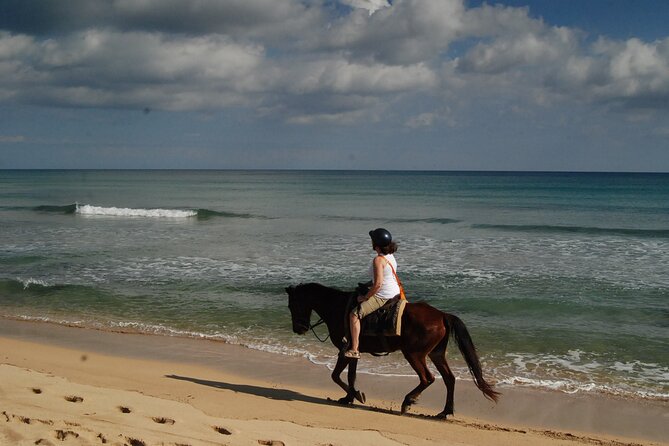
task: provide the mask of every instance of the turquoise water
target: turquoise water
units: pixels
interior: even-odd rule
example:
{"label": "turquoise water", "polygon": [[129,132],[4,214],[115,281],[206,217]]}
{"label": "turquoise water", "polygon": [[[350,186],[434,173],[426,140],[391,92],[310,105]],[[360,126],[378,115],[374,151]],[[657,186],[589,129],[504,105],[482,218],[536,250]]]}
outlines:
{"label": "turquoise water", "polygon": [[[643,398],[669,398],[669,174],[660,174],[218,171],[0,171],[0,316],[90,327],[219,339],[280,354],[303,355],[313,362],[332,366],[336,352],[332,345],[292,333],[284,286],[312,281],[347,289],[365,279],[372,256],[367,231],[379,226],[388,228],[399,242],[399,272],[412,301],[422,300],[460,316],[470,329],[488,375],[502,386],[533,386],[571,392],[608,392]],[[412,375],[399,353],[385,358],[365,358],[360,367],[368,373]],[[450,353],[460,377],[467,378],[466,368],[454,351]]]}

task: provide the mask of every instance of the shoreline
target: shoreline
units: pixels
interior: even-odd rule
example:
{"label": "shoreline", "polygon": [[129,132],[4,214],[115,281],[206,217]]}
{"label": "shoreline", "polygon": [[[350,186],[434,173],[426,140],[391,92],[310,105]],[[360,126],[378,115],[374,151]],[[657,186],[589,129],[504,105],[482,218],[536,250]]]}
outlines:
{"label": "shoreline", "polygon": [[[435,382],[406,416],[397,416],[403,395],[416,385],[416,378],[359,375],[357,387],[366,393],[369,402],[364,406],[342,407],[328,402],[328,398],[338,399],[344,393],[329,379],[330,371],[303,358],[278,355],[214,341],[140,334],[116,333],[42,323],[0,319],[0,362],[5,365],[55,375],[79,384],[126,391],[138,391],[148,396],[186,402],[210,416],[240,419],[279,420],[303,426],[333,429],[360,429],[361,413],[400,435],[411,435],[415,423],[421,424],[420,432],[435,436],[443,431],[464,430],[470,435],[486,437],[465,444],[491,444],[488,435],[515,437],[509,444],[521,444],[516,436],[546,443],[570,441],[592,442],[593,438],[608,444],[665,444],[668,434],[669,404],[665,401],[632,400],[598,395],[573,395],[529,389],[503,388],[502,400],[496,406],[484,399],[470,381],[457,381],[454,416],[444,423],[429,419],[443,408],[445,391],[441,380]],[[221,390],[235,399],[251,400],[249,408],[237,410],[222,408],[216,401]],[[125,370],[131,364],[139,371],[134,375]]]}
{"label": "shoreline", "polygon": [[[293,355],[284,353],[279,349],[268,349],[258,344],[238,342],[230,342],[227,338],[195,332],[174,330],[167,328],[163,331],[146,331],[129,327],[100,326],[93,324],[89,325],[82,323],[36,317],[22,316],[0,315],[0,321],[10,321],[20,323],[28,323],[114,334],[163,337],[174,339],[181,339],[217,343],[288,358],[300,358],[306,360],[316,367],[322,367],[332,371],[335,362],[318,361],[306,354],[299,354]],[[522,389],[531,392],[556,393],[574,396],[591,396],[652,403],[669,403],[669,396],[648,391],[634,391],[613,389],[605,385],[594,385],[594,390],[589,388],[591,384],[572,384],[573,391],[566,390],[570,385],[557,381],[558,385],[550,384],[540,385],[526,382],[523,378],[503,378],[501,383],[495,379],[494,375],[486,375],[489,381],[497,383],[496,387],[503,391],[510,388],[518,390]],[[405,364],[410,373],[381,373],[367,370],[363,367],[358,367],[358,376],[363,375],[383,378],[412,379],[416,376],[409,367],[408,363]],[[471,381],[468,373],[457,373],[457,364],[466,369],[463,359],[455,346],[450,349],[453,353],[454,357],[449,358],[452,362],[451,367],[456,374],[456,381],[459,383]],[[439,373],[434,368],[433,373],[438,381],[442,379]],[[327,347],[333,348],[330,343],[326,342]],[[0,325],[0,336],[4,333]],[[369,357],[373,362],[374,357]],[[399,355],[399,352],[393,353]]]}
{"label": "shoreline", "polygon": [[[331,371],[334,366],[334,356],[331,362],[325,359],[317,360],[317,356],[306,353],[291,355],[274,346],[268,347],[257,343],[233,342],[222,336],[150,325],[144,326],[157,329],[149,332],[129,326],[105,326],[95,323],[87,324],[80,321],[76,322],[39,317],[0,315],[0,321],[4,320],[25,323],[45,324],[51,326],[87,330],[105,333],[163,337],[220,343],[284,357],[299,357],[309,361],[314,366],[327,368]],[[633,390],[617,388],[609,384],[578,383],[557,379],[557,381],[550,378],[537,378],[533,381],[523,377],[510,377],[496,378],[493,371],[488,370],[489,374],[484,374],[489,381],[497,384],[498,389],[514,388],[549,393],[555,392],[568,395],[599,396],[634,401],[660,402],[669,403],[669,394],[656,392],[649,390]],[[453,353],[450,366],[455,373],[457,382],[469,382],[470,376],[466,370],[466,365],[456,347],[450,349]],[[408,363],[400,359],[408,370],[401,373],[382,373],[358,366],[358,375],[365,375],[395,378],[414,378],[415,374],[410,368]],[[434,367],[432,370],[437,380],[443,379]],[[326,341],[326,346],[332,348],[330,343]],[[394,353],[401,356],[399,352]],[[2,331],[0,326],[0,336]]]}

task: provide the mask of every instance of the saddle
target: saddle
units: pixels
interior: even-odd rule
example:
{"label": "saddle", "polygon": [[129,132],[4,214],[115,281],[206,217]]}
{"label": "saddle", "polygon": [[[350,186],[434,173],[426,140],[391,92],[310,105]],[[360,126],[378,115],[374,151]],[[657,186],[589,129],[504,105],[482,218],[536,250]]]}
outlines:
{"label": "saddle", "polygon": [[388,301],[385,305],[362,319],[361,324],[361,336],[399,336],[401,333],[401,318],[407,301],[396,296]]}
{"label": "saddle", "polygon": [[[399,295],[391,299],[383,306],[361,320],[361,336],[400,336],[401,332],[401,322],[402,316],[406,303],[406,299],[401,299]],[[359,283],[356,290],[358,294],[365,294],[371,283]],[[353,302],[349,312],[358,303]]]}

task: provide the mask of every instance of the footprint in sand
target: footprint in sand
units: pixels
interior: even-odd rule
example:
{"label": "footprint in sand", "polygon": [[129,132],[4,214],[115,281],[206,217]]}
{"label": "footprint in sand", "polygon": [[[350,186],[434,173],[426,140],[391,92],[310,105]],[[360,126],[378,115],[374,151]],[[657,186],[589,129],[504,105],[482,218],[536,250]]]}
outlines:
{"label": "footprint in sand", "polygon": [[66,396],[65,399],[66,401],[76,403],[80,403],[84,401],[85,400],[81,397],[77,396]]}
{"label": "footprint in sand", "polygon": [[32,388],[32,392],[36,394],[41,394],[42,392],[43,391],[39,388]]}
{"label": "footprint in sand", "polygon": [[138,439],[127,437],[126,440],[128,442],[129,446],[146,446],[146,443],[143,441]]}
{"label": "footprint in sand", "polygon": [[175,420],[169,418],[161,417],[152,417],[152,420],[157,423],[160,424],[167,424],[171,425],[175,424]]}
{"label": "footprint in sand", "polygon": [[66,431],[62,430],[56,430],[56,438],[61,441],[65,441],[68,437],[73,436],[71,437],[78,438],[79,434],[75,432],[70,430]]}
{"label": "footprint in sand", "polygon": [[119,406],[118,408],[120,412],[127,414],[132,412],[133,411],[129,408],[124,406]]}
{"label": "footprint in sand", "polygon": [[285,446],[285,443],[281,441],[275,440],[258,440],[258,444],[265,446]]}
{"label": "footprint in sand", "polygon": [[31,419],[27,417],[20,416],[18,417],[21,422],[27,424],[31,424]]}
{"label": "footprint in sand", "polygon": [[219,433],[225,435],[232,435],[232,432],[222,427],[214,426],[213,429]]}

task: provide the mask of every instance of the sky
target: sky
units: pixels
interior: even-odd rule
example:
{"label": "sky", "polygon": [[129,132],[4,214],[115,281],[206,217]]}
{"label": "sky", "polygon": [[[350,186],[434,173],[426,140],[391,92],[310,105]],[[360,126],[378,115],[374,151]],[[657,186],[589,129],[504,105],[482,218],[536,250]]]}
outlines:
{"label": "sky", "polygon": [[608,171],[669,172],[669,0],[641,0],[325,0],[0,0],[0,169],[342,169],[415,170]]}

